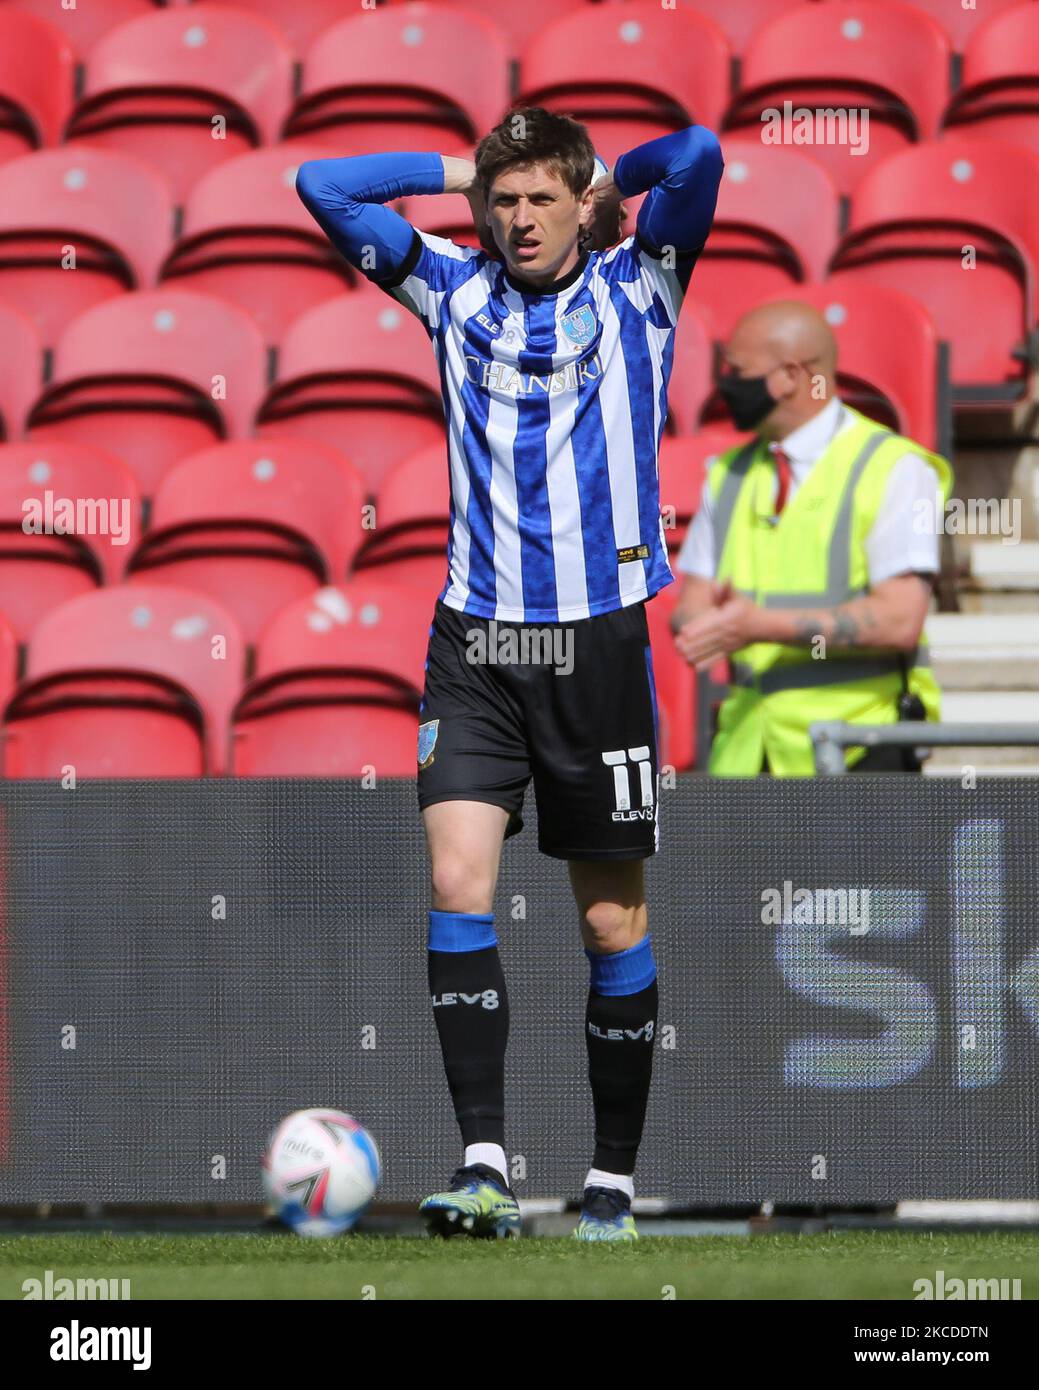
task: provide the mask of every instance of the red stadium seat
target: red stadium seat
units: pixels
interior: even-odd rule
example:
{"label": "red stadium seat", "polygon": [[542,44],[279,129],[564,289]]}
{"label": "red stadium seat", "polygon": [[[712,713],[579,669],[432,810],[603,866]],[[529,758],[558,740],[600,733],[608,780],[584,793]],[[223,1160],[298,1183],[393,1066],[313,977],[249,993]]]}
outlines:
{"label": "red stadium seat", "polygon": [[[72,104],[74,73],[74,55],[71,45],[54,24],[6,4],[0,10],[0,163],[38,148],[57,144]],[[51,3],[46,7],[45,16],[60,13],[61,6]]]}
{"label": "red stadium seat", "polygon": [[[505,32],[508,42],[508,55],[510,59],[518,59],[524,47],[536,34],[565,11],[585,8],[593,0],[524,0],[524,4],[514,4],[495,6],[493,12],[494,20]],[[481,12],[480,0],[431,0],[436,8],[451,5],[469,12]],[[412,3],[412,0],[387,0],[391,4]]]}
{"label": "red stadium seat", "polygon": [[[784,9],[805,4],[808,0],[678,0],[678,9],[691,11],[716,23],[724,33],[735,54],[741,55],[755,32]],[[623,4],[631,0],[622,0]]]}
{"label": "red stadium seat", "polygon": [[689,523],[699,509],[704,479],[711,459],[744,440],[746,436],[730,425],[719,424],[706,427],[690,437],[663,437],[659,457],[660,502],[669,554],[672,560],[680,549]]}
{"label": "red stadium seat", "polygon": [[281,145],[236,156],[208,173],[188,193],[180,238],[161,271],[162,282],[219,295],[251,313],[269,345],[277,345],[291,320],[316,304],[351,287],[360,278],[320,232],[295,190],[295,176],[302,160],[328,157],[328,149],[313,145]]}
{"label": "red stadium seat", "polygon": [[74,317],[96,304],[128,289],[153,289],[159,266],[171,243],[173,224],[173,204],[165,181],[149,167],[134,158],[84,146],[41,151],[0,165],[0,297],[32,317],[49,347]]}
{"label": "red stadium seat", "polygon": [[522,102],[572,114],[587,126],[596,150],[612,166],[620,154],[647,140],[698,123],[717,128],[728,97],[730,54],[724,34],[712,21],[687,10],[665,12],[655,0],[630,0],[626,3],[589,6],[566,15],[538,32],[523,52],[520,68]]}
{"label": "red stadium seat", "polygon": [[695,671],[681,658],[674,645],[669,626],[669,617],[675,602],[670,596],[679,587],[676,581],[646,604],[658,705],[659,764],[661,768],[671,766],[677,771],[689,770],[696,760],[696,706],[697,684]]}
{"label": "red stadium seat", "polygon": [[1019,4],[1021,0],[984,0],[980,3],[966,3],[962,0],[912,0],[913,8],[923,11],[935,19],[945,31],[955,52],[963,54],[971,36],[979,26],[997,11]]}
{"label": "red stadium seat", "polygon": [[6,776],[59,779],[70,765],[79,777],[194,777],[227,771],[229,717],[243,677],[244,647],[232,616],[204,595],[171,587],[119,585],[72,599],[44,617],[32,635],[24,681],[5,711],[3,734]]}
{"label": "red stadium seat", "polygon": [[[862,182],[853,201],[849,226],[831,266],[870,284],[883,284],[915,296],[932,312],[939,338],[951,344],[951,377],[959,404],[968,406],[989,401],[1018,399],[1027,386],[1027,364],[1015,355],[1036,323],[1035,273],[1039,260],[1039,221],[1035,209],[1035,190],[1039,183],[1039,157],[1029,151],[996,142],[950,138],[905,150],[882,163]],[[976,248],[976,265],[965,269],[964,254],[967,246]]]}
{"label": "red stadium seat", "polygon": [[[949,90],[950,47],[944,32],[931,17],[897,0],[829,0],[793,8],[761,28],[747,47],[740,88],[725,119],[725,128],[766,141],[774,131],[828,168],[842,193],[848,193],[878,161],[909,144],[935,135]],[[763,112],[784,114],[786,101],[791,102],[790,118],[798,111],[868,111],[868,126],[858,131],[830,120],[778,127],[763,123]],[[813,138],[811,143],[799,143],[805,133]]]}
{"label": "red stadium seat", "polygon": [[370,287],[328,300],[296,319],[285,334],[279,358],[278,380],[271,388],[258,418],[257,433],[262,438],[311,438],[340,448],[359,470],[371,494],[376,492],[386,471],[400,459],[443,438],[444,428],[438,369],[421,324],[410,313],[379,290]]}
{"label": "red stadium seat", "polygon": [[80,445],[15,443],[0,446],[0,607],[22,641],[27,640],[42,616],[63,602],[103,585],[118,583],[139,534],[141,503],[137,483],[125,465],[112,453]]}
{"label": "red stadium seat", "polygon": [[416,736],[432,602],[417,602],[414,589],[360,578],[346,585],[323,589],[283,610],[267,625],[257,645],[255,674],[234,712],[233,772],[248,776],[362,776],[369,767],[378,776],[414,776],[416,763]]}
{"label": "red stadium seat", "polygon": [[13,631],[3,614],[0,614],[0,710],[6,707],[17,686],[19,656],[17,640]]}
{"label": "red stadium seat", "polygon": [[674,335],[674,354],[668,393],[668,411],[667,430],[674,434],[689,435],[697,430],[704,405],[710,394],[713,371],[713,330],[708,314],[699,306],[687,301],[682,308]]}
{"label": "red stadium seat", "polygon": [[356,573],[367,578],[387,577],[396,583],[413,584],[434,599],[443,587],[447,572],[447,554],[451,507],[447,445],[442,441],[399,461],[387,474],[378,491],[376,505],[376,527],[356,560]]}
{"label": "red stadium seat", "polygon": [[821,312],[836,336],[838,347],[838,391],[842,398],[866,415],[934,450],[940,446],[938,340],[933,318],[924,305],[906,293],[837,274],[825,283],[800,286],[790,294],[771,297],[806,302]]}
{"label": "red stadium seat", "polygon": [[994,15],[974,32],[964,53],[961,84],[946,113],[944,127],[957,135],[995,139],[1024,146],[1039,154],[1039,4],[1032,0]]}
{"label": "red stadium seat", "polygon": [[171,584],[208,594],[233,614],[246,641],[255,641],[265,622],[291,601],[345,576],[362,539],[363,485],[345,458],[325,446],[286,440],[227,442],[191,455],[165,475],[154,497],[149,531],[129,561],[129,576],[135,582]]}
{"label": "red stadium seat", "polygon": [[792,293],[801,283],[822,278],[837,244],[839,197],[831,176],[816,162],[793,148],[763,146],[761,142],[734,139],[723,142],[725,163],[714,221],[704,250],[695,267],[688,292],[692,300],[709,308],[715,330],[726,339],[740,316],[759,301],[789,287]]}
{"label": "red stadium seat", "polygon": [[[278,29],[289,46],[294,58],[301,59],[306,49],[323,30],[342,18],[344,9],[343,0],[234,0],[235,6],[263,19]],[[192,0],[197,7],[208,8],[214,0]]]}
{"label": "red stadium seat", "polygon": [[43,343],[39,329],[31,318],[14,306],[0,302],[0,439],[10,441],[22,439],[26,417],[32,403],[39,394],[43,379]]}
{"label": "red stadium seat", "polygon": [[162,475],[179,459],[222,438],[248,438],[266,379],[266,355],[258,327],[242,310],[212,295],[172,289],[118,296],[80,315],[56,344],[53,376],[31,412],[27,429],[29,438],[72,440],[110,448],[129,464],[146,496],[152,495]]}
{"label": "red stadium seat", "polygon": [[508,64],[504,33],[481,13],[420,2],[402,6],[385,6],[355,14],[323,31],[304,55],[302,89],[286,129],[286,136],[346,136],[367,151],[430,149],[446,153],[463,153],[497,122],[508,102]]}
{"label": "red stadium seat", "polygon": [[[107,32],[125,21],[153,12],[161,0],[81,0],[73,6],[68,6],[60,0],[0,0],[0,14],[26,12],[57,27],[72,50],[76,60],[83,61],[94,44]],[[71,82],[69,92],[69,104],[71,109]]]}
{"label": "red stadium seat", "polygon": [[66,128],[66,139],[128,152],[157,165],[166,176],[178,202],[205,171],[250,148],[275,141],[290,104],[293,66],[290,48],[273,25],[232,6],[213,4],[200,9],[172,8],[149,13],[123,23],[100,38],[87,55],[85,90]]}

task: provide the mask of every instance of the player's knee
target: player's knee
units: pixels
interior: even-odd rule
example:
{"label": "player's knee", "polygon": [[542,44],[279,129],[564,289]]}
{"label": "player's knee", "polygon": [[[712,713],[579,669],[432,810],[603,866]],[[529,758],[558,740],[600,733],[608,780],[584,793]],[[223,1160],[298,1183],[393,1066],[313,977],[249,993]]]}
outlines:
{"label": "player's knee", "polygon": [[443,855],[436,858],[432,867],[432,904],[435,910],[464,913],[486,913],[492,910],[494,887],[493,874],[462,855]]}
{"label": "player's knee", "polygon": [[608,901],[591,903],[584,911],[582,923],[584,942],[588,949],[600,953],[612,953],[628,949],[638,943],[646,933],[645,910],[640,906],[630,906]]}

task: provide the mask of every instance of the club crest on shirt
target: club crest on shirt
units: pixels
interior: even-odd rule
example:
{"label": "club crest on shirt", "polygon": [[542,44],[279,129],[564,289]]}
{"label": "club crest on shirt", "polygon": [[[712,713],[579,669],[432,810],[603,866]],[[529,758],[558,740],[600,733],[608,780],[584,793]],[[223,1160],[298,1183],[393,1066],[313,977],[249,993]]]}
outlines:
{"label": "club crest on shirt", "polygon": [[596,321],[591,305],[582,305],[563,316],[560,322],[565,335],[576,345],[580,347],[588,345],[594,339],[596,328]]}
{"label": "club crest on shirt", "polygon": [[438,734],[439,718],[420,725],[418,731],[417,756],[420,771],[429,766],[433,760],[433,755]]}

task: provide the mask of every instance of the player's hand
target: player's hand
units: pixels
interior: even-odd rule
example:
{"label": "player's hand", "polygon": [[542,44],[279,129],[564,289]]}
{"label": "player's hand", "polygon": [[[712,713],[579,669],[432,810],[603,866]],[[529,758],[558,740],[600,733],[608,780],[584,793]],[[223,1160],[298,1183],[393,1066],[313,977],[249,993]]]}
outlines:
{"label": "player's hand", "polygon": [[611,173],[605,173],[592,185],[594,198],[592,216],[587,226],[584,244],[591,250],[606,250],[622,239],[622,224],[627,215],[627,210],[615,185]]}
{"label": "player's hand", "polygon": [[479,238],[480,245],[486,254],[496,259],[502,259],[499,250],[494,240],[492,230],[486,219],[486,207],[483,192],[475,177],[474,168],[474,180],[465,192],[471,210],[474,226]]}
{"label": "player's hand", "polygon": [[675,646],[684,660],[698,670],[707,670],[720,658],[726,656],[756,640],[757,605],[751,599],[731,593],[731,585],[718,586],[721,602],[685,623],[675,635]]}
{"label": "player's hand", "polygon": [[476,176],[476,167],[474,161],[459,156],[441,155],[444,168],[444,193],[462,193],[467,199],[481,248],[490,256],[500,259],[500,254],[494,241],[492,231],[486,220],[486,209],[483,193]]}

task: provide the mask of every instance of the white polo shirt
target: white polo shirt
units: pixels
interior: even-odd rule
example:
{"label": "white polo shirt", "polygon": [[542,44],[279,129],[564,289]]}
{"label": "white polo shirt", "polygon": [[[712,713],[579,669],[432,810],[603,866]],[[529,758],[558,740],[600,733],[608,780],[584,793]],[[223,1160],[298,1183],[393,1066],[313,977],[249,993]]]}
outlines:
{"label": "white polo shirt", "polygon": [[[875,522],[865,540],[870,586],[909,571],[937,573],[940,567],[938,528],[933,519],[940,516],[940,499],[935,510],[939,484],[934,470],[918,454],[906,453],[893,465]],[[830,443],[855,422],[838,397],[833,397],[822,410],[779,442],[790,461],[791,477],[787,505]],[[700,506],[687,531],[676,565],[681,573],[714,579],[716,564],[709,479],[705,478]],[[921,515],[929,519],[927,526],[921,525]]]}

